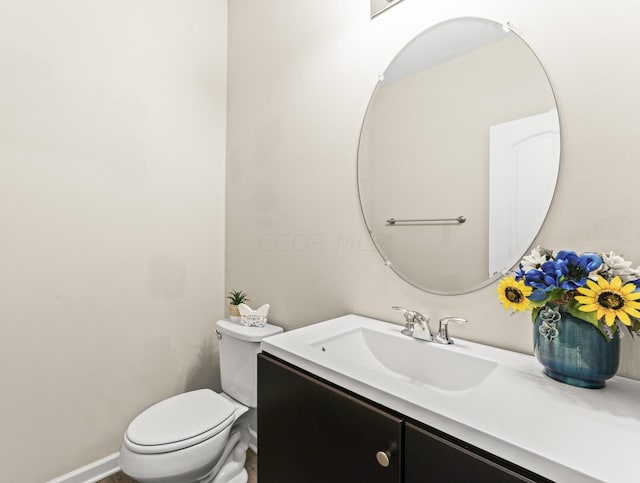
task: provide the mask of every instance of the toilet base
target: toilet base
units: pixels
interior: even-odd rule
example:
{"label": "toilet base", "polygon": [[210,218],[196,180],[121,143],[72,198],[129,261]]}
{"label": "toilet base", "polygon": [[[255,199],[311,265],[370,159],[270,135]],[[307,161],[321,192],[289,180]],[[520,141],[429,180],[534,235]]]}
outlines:
{"label": "toilet base", "polygon": [[219,461],[209,473],[202,479],[202,483],[248,483],[248,474],[244,466],[246,462],[246,454],[249,447],[250,437],[248,427],[245,421],[241,421],[232,431],[224,452]]}

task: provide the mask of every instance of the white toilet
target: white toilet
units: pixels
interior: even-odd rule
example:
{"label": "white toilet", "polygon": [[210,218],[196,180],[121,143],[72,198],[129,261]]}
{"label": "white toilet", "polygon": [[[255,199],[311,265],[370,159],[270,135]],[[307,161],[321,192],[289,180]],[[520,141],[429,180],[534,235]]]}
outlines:
{"label": "white toilet", "polygon": [[219,320],[216,325],[220,343],[220,368],[223,393],[219,394],[207,389],[192,391],[169,398],[154,405],[144,411],[131,422],[126,431],[119,458],[120,466],[123,472],[142,483],[152,482],[181,483],[185,482],[246,483],[249,478],[244,467],[247,449],[256,435],[253,424],[257,402],[257,356],[261,339],[282,332],[282,328],[268,324],[264,328],[249,327],[227,320]]}

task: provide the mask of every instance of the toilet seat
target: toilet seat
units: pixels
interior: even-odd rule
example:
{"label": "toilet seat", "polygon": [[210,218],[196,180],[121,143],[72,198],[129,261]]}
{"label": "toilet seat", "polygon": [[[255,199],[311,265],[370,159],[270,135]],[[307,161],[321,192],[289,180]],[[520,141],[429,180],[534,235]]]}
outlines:
{"label": "toilet seat", "polygon": [[125,432],[124,445],[133,452],[141,454],[156,454],[172,452],[192,446],[207,440],[224,431],[231,426],[235,419],[233,403],[207,388],[178,395],[157,403],[144,411],[135,419],[131,423]]}

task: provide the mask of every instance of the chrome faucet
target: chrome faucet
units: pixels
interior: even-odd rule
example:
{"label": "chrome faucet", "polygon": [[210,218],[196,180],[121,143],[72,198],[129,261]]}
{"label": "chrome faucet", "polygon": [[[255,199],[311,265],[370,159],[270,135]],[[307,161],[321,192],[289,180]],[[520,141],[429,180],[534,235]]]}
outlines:
{"label": "chrome faucet", "polygon": [[455,342],[448,336],[448,324],[451,322],[455,322],[460,324],[469,322],[466,319],[458,317],[445,317],[440,319],[438,333],[435,338],[436,342],[444,344],[452,344]]}
{"label": "chrome faucet", "polygon": [[455,342],[448,336],[448,324],[452,322],[461,324],[469,322],[465,319],[460,317],[445,317],[439,320],[439,324],[438,333],[434,336],[431,331],[429,323],[431,319],[419,312],[411,311],[399,306],[394,306],[391,308],[402,313],[405,319],[405,328],[400,332],[404,335],[411,337],[415,339],[443,344],[452,344]]}
{"label": "chrome faucet", "polygon": [[[393,306],[392,309],[396,310],[402,313],[405,319],[405,327],[401,332],[402,334],[419,340],[428,341],[433,341],[434,339],[429,324],[430,319],[419,312],[407,310],[407,309],[397,306]],[[415,328],[417,324],[419,327]]]}

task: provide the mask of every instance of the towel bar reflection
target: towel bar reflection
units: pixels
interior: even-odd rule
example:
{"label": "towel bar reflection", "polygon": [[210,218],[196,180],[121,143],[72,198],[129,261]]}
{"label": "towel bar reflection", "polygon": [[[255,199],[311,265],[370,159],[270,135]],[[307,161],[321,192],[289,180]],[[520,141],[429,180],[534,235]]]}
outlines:
{"label": "towel bar reflection", "polygon": [[391,218],[386,220],[386,224],[390,226],[405,225],[422,225],[445,224],[462,224],[466,222],[466,217],[460,216],[456,218],[445,218],[423,219],[399,219]]}

